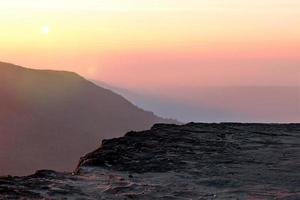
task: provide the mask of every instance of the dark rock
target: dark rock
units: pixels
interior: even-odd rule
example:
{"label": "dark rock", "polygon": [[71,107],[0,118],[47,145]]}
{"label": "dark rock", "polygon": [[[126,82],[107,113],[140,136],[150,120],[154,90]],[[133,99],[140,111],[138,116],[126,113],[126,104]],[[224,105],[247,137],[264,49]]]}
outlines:
{"label": "dark rock", "polygon": [[150,130],[139,132],[129,132],[123,137],[103,141],[102,146],[98,149],[81,158],[74,174],[57,172],[45,170],[39,171],[29,177],[6,177],[0,178],[0,197],[13,199],[18,197],[60,199],[64,198],[77,199],[283,199],[300,199],[300,124],[250,124],[228,123],[214,124],[191,123],[181,126],[177,125],[157,124]]}

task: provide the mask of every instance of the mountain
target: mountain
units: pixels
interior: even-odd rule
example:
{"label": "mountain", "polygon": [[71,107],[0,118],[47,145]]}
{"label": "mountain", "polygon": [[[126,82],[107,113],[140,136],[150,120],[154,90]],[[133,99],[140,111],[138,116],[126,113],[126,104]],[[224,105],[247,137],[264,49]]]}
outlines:
{"label": "mountain", "polygon": [[160,122],[173,123],[174,121],[166,120],[156,116],[151,112],[145,111],[135,106],[121,96],[114,93],[109,90],[99,87],[75,73],[62,71],[40,70],[35,70],[0,62],[0,174],[24,174],[31,173],[37,169],[46,167],[51,169],[60,170],[70,170],[77,161],[78,158],[86,152],[97,147],[102,139],[116,137],[127,131],[134,130],[142,130],[150,127],[155,123]]}
{"label": "mountain", "polygon": [[141,91],[134,89],[127,89],[106,84],[98,81],[94,81],[97,85],[104,86],[121,95],[133,103],[138,106],[152,111],[164,117],[171,118],[175,118],[183,122],[197,121],[208,122],[269,122],[285,123],[294,122],[300,122],[300,86],[223,86],[188,88],[183,87],[176,88],[176,92],[171,90]]}
{"label": "mountain", "polygon": [[224,123],[216,124],[190,123],[185,125],[175,125],[157,124],[149,130],[138,132],[129,132],[124,137],[102,141],[101,147],[81,158],[79,164],[74,173],[63,173],[46,170],[37,171],[34,175],[23,177],[0,177],[0,199],[87,199],[91,200],[104,199],[203,199],[225,200],[240,199],[264,199],[293,200],[300,199],[300,124],[252,124]]}

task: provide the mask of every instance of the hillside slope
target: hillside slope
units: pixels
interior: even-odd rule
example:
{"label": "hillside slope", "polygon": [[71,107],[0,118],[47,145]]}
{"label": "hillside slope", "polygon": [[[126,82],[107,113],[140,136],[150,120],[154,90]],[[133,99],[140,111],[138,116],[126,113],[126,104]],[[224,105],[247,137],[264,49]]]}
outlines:
{"label": "hillside slope", "polygon": [[106,89],[97,86],[74,73],[60,71],[38,70],[29,69],[6,63],[0,63],[0,174],[25,174],[30,173],[37,169],[46,167],[51,169],[60,170],[70,170],[81,156],[86,152],[93,149],[99,144],[101,139],[120,136],[125,132],[131,130],[139,130],[151,127],[154,123],[161,122],[171,122],[156,116],[152,113],[138,108],[122,97]]}

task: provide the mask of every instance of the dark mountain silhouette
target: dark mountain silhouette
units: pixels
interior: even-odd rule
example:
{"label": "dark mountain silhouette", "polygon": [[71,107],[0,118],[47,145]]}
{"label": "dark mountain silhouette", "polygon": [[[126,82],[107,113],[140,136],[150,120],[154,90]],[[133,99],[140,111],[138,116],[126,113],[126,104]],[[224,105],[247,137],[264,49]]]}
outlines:
{"label": "dark mountain silhouette", "polygon": [[139,130],[151,127],[154,123],[161,122],[174,122],[160,118],[135,106],[121,96],[114,93],[109,90],[99,87],[76,74],[71,72],[43,70],[35,70],[0,62],[0,174],[25,174],[30,173],[37,169],[44,168],[48,168],[58,170],[70,170],[81,156],[86,152],[97,147],[101,139],[120,136],[125,132],[131,130]]}

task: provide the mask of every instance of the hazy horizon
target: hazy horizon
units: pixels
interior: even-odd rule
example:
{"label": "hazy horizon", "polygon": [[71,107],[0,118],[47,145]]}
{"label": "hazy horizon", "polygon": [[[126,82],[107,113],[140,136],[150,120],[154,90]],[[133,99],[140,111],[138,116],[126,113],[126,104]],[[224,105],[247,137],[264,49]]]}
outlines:
{"label": "hazy horizon", "polygon": [[[293,0],[254,0],[250,2],[245,0],[238,1],[232,0],[192,0],[187,2],[182,0],[151,1],[143,0],[112,0],[108,2],[93,0],[82,1],[78,0],[44,0],[40,1],[28,0],[0,1],[0,30],[0,47],[1,55],[0,60],[32,68],[74,71],[90,80],[101,81],[115,87],[122,88],[142,95],[144,100],[140,101],[135,95],[131,100],[143,107],[156,111],[179,108],[187,113],[199,111],[194,107],[221,107],[210,102],[221,100],[220,95],[226,96],[222,90],[208,94],[210,100],[200,101],[201,88],[220,87],[300,87],[300,2]],[[223,103],[246,106],[247,99],[252,98],[256,100],[247,111],[255,110],[272,105],[267,112],[271,113],[272,109],[279,110],[288,105],[296,110],[300,110],[299,104],[295,103],[300,97],[300,92],[296,89],[287,96],[268,91],[250,93],[254,96],[243,99],[241,90]],[[260,104],[259,100],[263,97],[267,103],[271,97],[270,104]],[[237,112],[230,105],[226,112]],[[174,117],[182,112],[164,115]],[[157,99],[149,102],[145,97]],[[171,108],[163,101],[174,105]],[[182,107],[178,103],[189,104]],[[237,103],[231,99],[240,99]],[[221,116],[223,112],[214,113]],[[271,99],[275,97],[281,101]]]}

